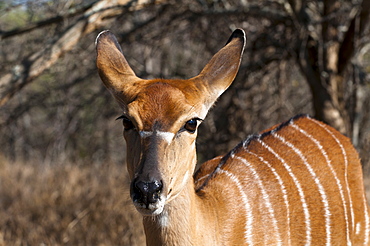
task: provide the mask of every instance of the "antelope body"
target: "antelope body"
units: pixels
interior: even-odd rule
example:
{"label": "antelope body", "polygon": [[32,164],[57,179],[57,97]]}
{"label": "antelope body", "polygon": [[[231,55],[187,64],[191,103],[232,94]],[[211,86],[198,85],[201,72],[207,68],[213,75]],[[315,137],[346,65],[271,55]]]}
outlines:
{"label": "antelope body", "polygon": [[361,165],[357,153],[348,139],[330,127],[305,115],[297,116],[284,123],[258,134],[249,137],[224,156],[215,158],[207,162],[193,175],[196,163],[195,142],[199,123],[203,120],[211,106],[233,81],[238,71],[245,43],[244,30],[236,29],[224,47],[212,58],[199,75],[187,80],[166,80],[162,79],[146,80],[138,78],[128,64],[114,35],[108,31],[101,32],[96,40],[97,54],[97,65],[101,79],[123,109],[124,136],[127,142],[127,163],[131,184],[131,197],[136,208],[143,216],[143,222],[148,245],[369,245],[370,222],[369,211],[364,192]]}

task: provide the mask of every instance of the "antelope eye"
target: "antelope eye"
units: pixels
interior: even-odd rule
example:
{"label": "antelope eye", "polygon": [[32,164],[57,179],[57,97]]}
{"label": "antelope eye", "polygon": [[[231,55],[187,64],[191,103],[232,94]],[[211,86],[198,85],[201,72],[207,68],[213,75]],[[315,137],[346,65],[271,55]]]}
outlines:
{"label": "antelope eye", "polygon": [[186,122],[184,126],[184,127],[188,132],[193,133],[196,131],[198,124],[198,120],[202,120],[198,118],[193,118],[195,119],[192,119]]}
{"label": "antelope eye", "polygon": [[131,120],[124,115],[121,116],[116,119],[117,120],[121,119],[123,124],[123,126],[125,130],[129,130],[134,128],[134,125]]}

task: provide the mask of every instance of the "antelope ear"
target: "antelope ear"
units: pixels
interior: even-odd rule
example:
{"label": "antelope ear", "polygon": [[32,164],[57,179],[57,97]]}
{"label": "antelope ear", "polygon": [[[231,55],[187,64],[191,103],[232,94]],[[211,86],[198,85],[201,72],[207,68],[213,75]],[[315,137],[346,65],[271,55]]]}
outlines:
{"label": "antelope ear", "polygon": [[246,37],[245,32],[241,29],[236,29],[232,34],[224,47],[214,55],[199,75],[194,78],[196,83],[197,87],[206,92],[205,95],[206,95],[205,102],[209,109],[212,105],[217,99],[231,84],[236,76],[237,72],[238,72],[242,56],[246,41]]}
{"label": "antelope ear", "polygon": [[110,31],[107,30],[100,33],[97,37],[95,42],[97,55],[97,59],[96,62],[99,74],[104,84],[107,88],[113,95],[120,104],[127,104],[135,95],[133,85],[136,82],[140,80],[135,74],[129,65],[124,56],[116,38]]}

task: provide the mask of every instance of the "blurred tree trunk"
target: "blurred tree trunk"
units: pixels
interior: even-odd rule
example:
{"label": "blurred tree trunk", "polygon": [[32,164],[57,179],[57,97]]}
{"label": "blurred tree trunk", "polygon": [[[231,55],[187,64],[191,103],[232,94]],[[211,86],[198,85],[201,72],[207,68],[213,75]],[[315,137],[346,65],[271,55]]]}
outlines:
{"label": "blurred tree trunk", "polygon": [[[347,87],[346,85],[345,74],[357,49],[356,39],[363,35],[369,19],[370,1],[363,0],[361,5],[356,6],[350,12],[349,16],[344,16],[343,3],[338,0],[328,0],[320,2],[318,1],[314,7],[309,1],[301,0],[288,0],[294,12],[295,21],[301,33],[298,45],[298,63],[303,74],[306,78],[311,90],[313,98],[313,104],[316,118],[330,124],[341,132],[351,136],[353,124],[350,113],[346,107],[344,97]],[[348,29],[344,32],[340,29],[345,27],[344,22],[350,21]]]}

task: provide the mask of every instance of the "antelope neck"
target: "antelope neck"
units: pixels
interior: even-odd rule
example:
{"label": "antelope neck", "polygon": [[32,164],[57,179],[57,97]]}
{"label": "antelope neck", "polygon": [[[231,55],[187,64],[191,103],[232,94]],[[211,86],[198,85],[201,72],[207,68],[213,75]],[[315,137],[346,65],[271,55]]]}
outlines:
{"label": "antelope neck", "polygon": [[[147,236],[147,246],[166,245],[207,245],[207,242],[215,241],[208,236],[217,230],[214,227],[218,224],[207,222],[207,218],[216,218],[215,210],[208,208],[206,212],[204,201],[196,193],[194,187],[194,182],[191,177],[182,191],[172,200],[166,204],[162,213],[154,217],[143,217],[143,221],[145,232]],[[205,234],[204,228],[207,227],[208,234]],[[203,236],[199,237],[200,232]],[[203,240],[201,241],[193,241],[195,240]]]}

